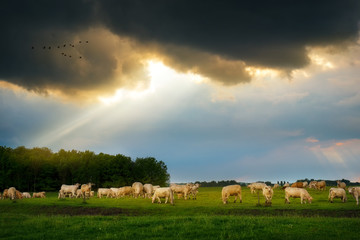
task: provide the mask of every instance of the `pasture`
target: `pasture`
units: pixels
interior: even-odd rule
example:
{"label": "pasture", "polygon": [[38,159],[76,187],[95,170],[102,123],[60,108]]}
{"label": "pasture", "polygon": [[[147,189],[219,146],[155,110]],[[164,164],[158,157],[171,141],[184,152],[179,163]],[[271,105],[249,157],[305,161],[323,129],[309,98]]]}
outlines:
{"label": "pasture", "polygon": [[83,203],[83,199],[57,199],[57,193],[47,193],[47,199],[23,199],[13,202],[8,199],[0,201],[0,239],[132,239],[297,239],[359,239],[358,230],[360,226],[360,208],[348,193],[348,203],[342,203],[340,199],[335,199],[333,204],[328,202],[328,191],[322,191],[307,189],[314,199],[312,204],[300,204],[300,199],[290,199],[291,204],[284,204],[284,191],[280,189],[275,189],[271,207],[265,207],[264,202],[264,197],[260,195],[261,206],[257,206],[257,194],[252,195],[247,187],[242,187],[242,193],[243,203],[232,203],[233,197],[230,197],[229,204],[225,205],[221,203],[221,188],[200,188],[197,200],[187,200],[175,198],[175,206],[160,204],[152,204],[150,199],[124,197],[119,199],[93,198]]}

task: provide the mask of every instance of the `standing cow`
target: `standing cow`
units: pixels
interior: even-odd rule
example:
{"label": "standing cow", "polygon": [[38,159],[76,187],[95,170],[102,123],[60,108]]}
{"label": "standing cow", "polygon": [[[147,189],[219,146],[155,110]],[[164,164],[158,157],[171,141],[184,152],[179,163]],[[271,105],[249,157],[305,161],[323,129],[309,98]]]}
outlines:
{"label": "standing cow", "polygon": [[242,203],[241,188],[241,186],[239,185],[230,185],[222,188],[222,200],[223,204],[227,204],[229,196],[235,196],[234,204],[236,201],[238,197],[241,204]]}
{"label": "standing cow", "polygon": [[291,197],[295,198],[299,198],[301,199],[301,203],[302,205],[305,200],[305,204],[306,203],[306,199],[309,203],[311,203],[313,199],[307,191],[307,190],[302,188],[286,187],[285,190],[285,203],[291,204],[289,198]]}
{"label": "standing cow", "polygon": [[151,184],[144,184],[143,189],[145,195],[145,199],[146,197],[151,198],[153,191],[153,185]]}
{"label": "standing cow", "polygon": [[170,201],[171,205],[174,205],[174,200],[173,193],[171,189],[172,188],[166,187],[164,188],[158,188],[156,189],[152,198],[152,203],[154,203],[157,198],[158,202],[158,203],[162,203],[161,202],[160,198],[165,198],[165,204],[167,203],[170,198]]}
{"label": "standing cow", "polygon": [[340,188],[345,189],[346,187],[346,183],[342,182],[338,180],[337,183],[337,187]]}
{"label": "standing cow", "polygon": [[134,182],[132,185],[133,193],[133,197],[136,198],[139,196],[143,196],[144,192],[143,194],[143,184],[140,182]]}
{"label": "standing cow", "polygon": [[15,200],[16,198],[16,189],[14,187],[10,187],[7,192],[7,194],[10,199],[11,200]]}
{"label": "standing cow", "polygon": [[342,188],[330,188],[329,193],[328,200],[332,203],[333,203],[333,199],[336,198],[341,198],[343,203],[344,202],[348,201],[347,200],[346,193],[344,189]]}
{"label": "standing cow", "polygon": [[349,187],[349,189],[348,190],[351,195],[355,198],[357,206],[358,204],[359,206],[359,202],[358,200],[360,193],[360,187]]}

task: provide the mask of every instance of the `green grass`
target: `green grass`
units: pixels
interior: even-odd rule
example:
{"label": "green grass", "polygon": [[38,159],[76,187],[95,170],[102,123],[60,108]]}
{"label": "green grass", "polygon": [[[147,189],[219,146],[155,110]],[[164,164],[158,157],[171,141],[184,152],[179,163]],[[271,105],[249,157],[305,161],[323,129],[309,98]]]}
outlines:
{"label": "green grass", "polygon": [[243,204],[230,202],[224,206],[221,201],[221,188],[201,188],[197,200],[175,200],[175,206],[160,204],[151,204],[151,199],[135,199],[131,198],[115,199],[106,199],[91,198],[85,205],[81,199],[72,199],[58,200],[56,193],[49,193],[47,199],[24,199],[13,202],[9,200],[0,200],[0,239],[83,239],[87,238],[96,239],[206,239],[334,239],[359,239],[357,232],[360,226],[360,209],[350,195],[347,203],[341,203],[340,199],[336,199],[332,204],[327,201],[328,192],[309,190],[314,199],[313,204],[300,204],[300,199],[291,199],[291,204],[284,204],[284,192],[280,190],[275,190],[272,207],[265,207],[263,197],[260,198],[262,205],[257,207],[257,196],[250,194],[249,189],[243,187]]}

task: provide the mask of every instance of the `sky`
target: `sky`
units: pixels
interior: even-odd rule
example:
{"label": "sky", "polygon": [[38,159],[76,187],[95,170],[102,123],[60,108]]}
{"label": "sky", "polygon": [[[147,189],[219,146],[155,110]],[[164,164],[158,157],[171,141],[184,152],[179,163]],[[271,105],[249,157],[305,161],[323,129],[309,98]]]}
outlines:
{"label": "sky", "polygon": [[153,157],[166,163],[172,182],[235,180],[244,182],[261,181],[295,181],[299,179],[347,179],[360,182],[360,2],[355,0],[335,1],[229,1],[147,0],[101,1],[97,0],[41,1],[6,1],[2,1],[0,28],[0,145],[15,148],[19,146],[31,147],[47,147],[56,152],[61,149],[121,154],[132,157]]}

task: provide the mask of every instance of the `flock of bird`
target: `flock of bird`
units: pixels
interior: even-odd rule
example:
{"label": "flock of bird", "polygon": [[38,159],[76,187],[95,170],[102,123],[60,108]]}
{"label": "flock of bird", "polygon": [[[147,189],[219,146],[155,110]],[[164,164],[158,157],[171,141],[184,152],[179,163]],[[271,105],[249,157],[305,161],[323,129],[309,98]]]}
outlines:
{"label": "flock of bird", "polygon": [[[75,48],[75,45],[71,43],[69,44],[65,44],[54,46],[56,47],[48,46],[44,45],[43,47],[39,47],[39,48],[45,50],[49,50],[47,51],[54,49],[54,50],[58,50],[62,49],[67,48],[66,51],[62,51],[61,54],[62,56],[71,58],[74,56],[69,53],[69,48]],[[88,39],[87,41],[79,41],[78,44],[80,44],[84,45],[89,43]],[[30,48],[33,50],[37,49],[37,47],[33,46]],[[78,56],[79,60],[80,59],[84,58],[82,56]]]}

